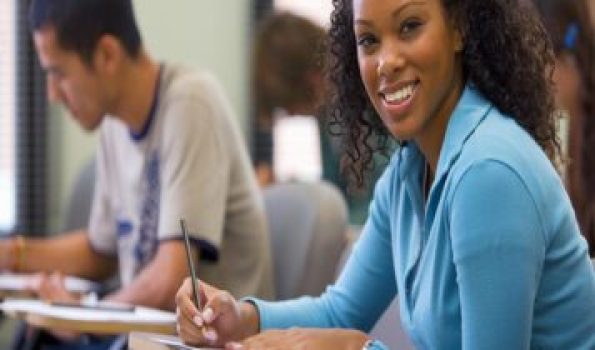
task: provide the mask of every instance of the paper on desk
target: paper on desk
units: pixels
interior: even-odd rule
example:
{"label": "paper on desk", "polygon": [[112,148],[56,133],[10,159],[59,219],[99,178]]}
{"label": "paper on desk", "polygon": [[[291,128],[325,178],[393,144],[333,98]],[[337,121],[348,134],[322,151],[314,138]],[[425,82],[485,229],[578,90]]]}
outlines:
{"label": "paper on desk", "polygon": [[14,314],[25,313],[34,314],[46,317],[56,318],[65,320],[78,321],[101,322],[115,322],[145,324],[159,324],[168,325],[176,322],[175,313],[142,307],[136,307],[134,311],[128,312],[103,310],[74,307],[70,306],[66,307],[62,306],[51,305],[45,302],[37,300],[19,299],[7,299],[0,304],[0,309],[5,312]]}
{"label": "paper on desk", "polygon": [[222,348],[193,347],[183,344],[179,338],[175,336],[166,335],[151,333],[137,332],[133,332],[129,334],[128,344],[130,350],[217,350]]}
{"label": "paper on desk", "polygon": [[[27,288],[27,280],[33,275],[27,274],[0,273],[0,291],[25,291]],[[70,276],[65,276],[65,286],[68,291],[79,293],[84,293],[96,290],[98,289],[98,284],[90,281]]]}
{"label": "paper on desk", "polygon": [[178,340],[169,338],[159,337],[158,338],[157,336],[149,338],[153,341],[170,346],[178,350],[219,350],[222,348],[210,348],[200,347],[200,348],[189,346],[185,344]]}

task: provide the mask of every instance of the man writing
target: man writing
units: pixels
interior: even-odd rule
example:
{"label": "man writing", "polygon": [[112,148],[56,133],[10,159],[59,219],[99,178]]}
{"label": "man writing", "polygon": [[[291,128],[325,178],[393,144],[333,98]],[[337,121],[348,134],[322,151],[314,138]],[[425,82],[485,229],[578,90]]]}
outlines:
{"label": "man writing", "polygon": [[[241,296],[255,293],[269,298],[272,294],[269,245],[262,205],[244,144],[228,103],[219,88],[208,75],[165,63],[160,65],[144,50],[134,17],[131,0],[33,0],[30,19],[36,49],[42,66],[47,73],[48,96],[50,100],[63,103],[81,126],[88,131],[100,129],[100,143],[97,155],[97,176],[89,228],[48,239],[25,239],[18,237],[0,242],[1,268],[11,268],[21,272],[58,272],[96,280],[104,278],[119,269],[122,288],[107,296],[109,300],[172,310],[176,290],[188,272],[179,221],[183,217],[194,242],[194,256],[200,257],[198,267],[200,278],[224,286],[234,295]],[[72,302],[75,297],[65,290],[60,275],[42,275],[36,289],[41,298]]]}

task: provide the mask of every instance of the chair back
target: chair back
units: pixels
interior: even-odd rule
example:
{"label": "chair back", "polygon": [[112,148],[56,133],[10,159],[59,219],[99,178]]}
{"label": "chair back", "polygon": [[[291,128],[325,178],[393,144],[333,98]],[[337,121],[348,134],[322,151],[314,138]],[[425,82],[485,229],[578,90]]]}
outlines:
{"label": "chair back", "polygon": [[[397,297],[395,297],[385,310],[372,329],[369,333],[370,337],[382,341],[389,349],[410,350],[414,350],[415,349],[402,325],[400,318],[399,302]],[[339,275],[352,251],[353,246],[361,233],[361,232],[354,232],[354,235],[349,239],[341,258],[337,274]]]}
{"label": "chair back", "polygon": [[316,182],[312,183],[289,183],[275,184],[263,190],[267,218],[270,231],[275,283],[278,299],[286,299],[306,295],[318,296],[327,285],[333,282],[340,255],[345,246],[348,223],[347,207],[343,196],[335,186],[325,182]]}
{"label": "chair back", "polygon": [[95,156],[86,162],[81,169],[76,178],[69,197],[67,210],[65,216],[63,226],[63,231],[70,231],[88,227],[95,184]]}

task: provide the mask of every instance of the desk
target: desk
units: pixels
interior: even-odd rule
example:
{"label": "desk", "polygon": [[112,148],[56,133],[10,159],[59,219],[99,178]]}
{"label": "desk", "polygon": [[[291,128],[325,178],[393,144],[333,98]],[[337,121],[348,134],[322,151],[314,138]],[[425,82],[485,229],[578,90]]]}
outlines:
{"label": "desk", "polygon": [[[28,280],[34,275],[28,274],[0,273],[0,299],[12,297],[15,298],[27,298],[34,297],[33,293],[27,289]],[[64,281],[66,289],[71,292],[77,294],[82,295],[89,292],[98,290],[99,286],[97,283],[82,279],[70,276],[66,276]]]}
{"label": "desk", "polygon": [[157,334],[137,332],[133,332],[129,334],[128,345],[128,350],[216,350],[222,348],[198,348],[185,345],[181,343],[180,339],[174,336],[170,336]]}
{"label": "desk", "polygon": [[51,305],[38,300],[8,299],[0,304],[0,308],[9,316],[23,320],[34,326],[47,329],[57,329],[96,334],[118,334],[136,331],[147,332],[153,332],[163,334],[175,334],[175,313],[141,307],[136,307],[134,311],[110,311],[76,307],[68,307]]}

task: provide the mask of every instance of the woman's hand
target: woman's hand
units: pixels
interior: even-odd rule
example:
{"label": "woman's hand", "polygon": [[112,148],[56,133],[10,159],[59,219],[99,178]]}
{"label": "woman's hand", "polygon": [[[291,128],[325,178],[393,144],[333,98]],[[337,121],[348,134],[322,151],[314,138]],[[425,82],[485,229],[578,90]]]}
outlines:
{"label": "woman's hand", "polygon": [[362,332],[354,330],[340,329],[317,329],[294,328],[286,330],[274,330],[266,331],[246,339],[240,343],[231,342],[226,344],[225,350],[282,350],[300,349],[317,350],[339,349],[344,350],[361,350],[367,340],[367,336]]}
{"label": "woman's hand", "polygon": [[185,343],[193,345],[223,345],[228,342],[240,340],[258,331],[258,317],[256,309],[250,303],[238,303],[230,293],[215,288],[201,281],[199,282],[197,288],[203,309],[200,313],[193,302],[191,281],[188,277],[178,291],[176,297],[177,330],[180,337]]}

